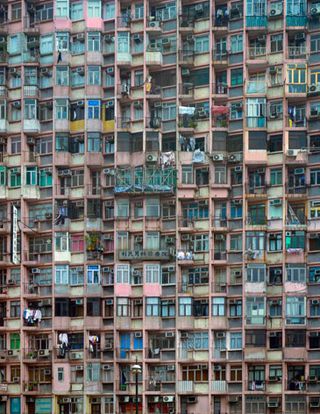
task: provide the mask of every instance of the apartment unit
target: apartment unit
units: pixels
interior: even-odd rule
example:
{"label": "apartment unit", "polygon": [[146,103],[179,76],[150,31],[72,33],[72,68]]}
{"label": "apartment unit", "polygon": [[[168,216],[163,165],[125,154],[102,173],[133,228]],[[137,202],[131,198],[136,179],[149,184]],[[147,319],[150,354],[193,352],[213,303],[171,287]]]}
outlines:
{"label": "apartment unit", "polygon": [[[320,6],[319,0],[252,0],[170,1],[138,0],[0,0],[0,414],[135,414],[320,414]],[[132,368],[137,364],[142,368],[137,378]]]}

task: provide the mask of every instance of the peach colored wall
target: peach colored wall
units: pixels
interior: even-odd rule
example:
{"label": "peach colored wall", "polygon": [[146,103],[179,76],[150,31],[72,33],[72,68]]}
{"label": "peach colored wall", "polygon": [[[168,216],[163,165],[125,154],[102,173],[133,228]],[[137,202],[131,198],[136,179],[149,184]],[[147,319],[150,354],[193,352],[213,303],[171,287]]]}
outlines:
{"label": "peach colored wall", "polygon": [[131,295],[132,289],[130,284],[128,284],[120,283],[122,284],[116,283],[114,285],[114,292],[115,296],[120,296],[127,297]]}
{"label": "peach colored wall", "polygon": [[145,296],[161,296],[162,292],[161,285],[157,283],[148,283],[143,285],[143,292]]}
{"label": "peach colored wall", "polygon": [[[59,363],[54,364],[53,369],[54,372],[53,377],[53,392],[68,392],[70,387],[71,378],[71,374],[70,367],[68,363],[63,363],[57,362]],[[63,368],[64,370],[64,381],[59,382],[57,379],[58,377],[58,368]]]}

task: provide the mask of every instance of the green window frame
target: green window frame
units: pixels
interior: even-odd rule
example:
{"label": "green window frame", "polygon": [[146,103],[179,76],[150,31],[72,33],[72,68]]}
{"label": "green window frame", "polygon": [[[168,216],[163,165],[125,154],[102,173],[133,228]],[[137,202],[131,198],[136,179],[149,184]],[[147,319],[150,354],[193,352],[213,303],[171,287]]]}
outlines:
{"label": "green window frame", "polygon": [[38,185],[38,174],[37,167],[26,167],[26,185]]}
{"label": "green window frame", "polygon": [[242,68],[237,68],[239,69],[235,69],[231,70],[231,86],[238,86],[243,85],[243,72]]}
{"label": "green window frame", "polygon": [[21,185],[21,168],[12,168],[10,171],[10,187],[20,187]]}
{"label": "green window frame", "polygon": [[52,177],[52,173],[45,169],[39,171],[39,183],[40,187],[48,187],[52,186],[53,181]]}
{"label": "green window frame", "polygon": [[18,333],[11,333],[10,336],[10,350],[19,350],[20,348],[20,334]]}
{"label": "green window frame", "polygon": [[5,186],[6,184],[6,167],[2,166],[0,166],[0,186]]}

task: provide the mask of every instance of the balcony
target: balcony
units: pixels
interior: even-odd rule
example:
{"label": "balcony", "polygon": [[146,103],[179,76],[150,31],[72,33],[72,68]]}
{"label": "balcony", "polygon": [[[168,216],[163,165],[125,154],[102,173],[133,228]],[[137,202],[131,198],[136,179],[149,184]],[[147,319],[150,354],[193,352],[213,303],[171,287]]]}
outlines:
{"label": "balcony", "polygon": [[266,83],[265,81],[247,81],[246,86],[246,93],[249,94],[258,94],[265,95],[267,90]]}
{"label": "balcony", "polygon": [[267,16],[262,15],[260,16],[246,16],[246,26],[249,28],[265,29],[267,28],[268,20]]}
{"label": "balcony", "polygon": [[148,167],[139,169],[133,169],[129,168],[123,169],[117,169],[115,172],[115,186],[114,190],[115,194],[136,193],[153,193],[151,194],[160,193],[171,193],[175,191],[176,185],[176,170],[172,168],[160,168],[156,166],[154,167]]}
{"label": "balcony", "polygon": [[304,14],[300,15],[287,15],[286,18],[286,23],[287,27],[299,27],[301,30],[301,27],[305,27],[306,26],[308,21],[308,17]]}
{"label": "balcony", "polygon": [[307,55],[307,47],[304,45],[300,45],[296,46],[289,46],[288,49],[288,59],[306,59]]}

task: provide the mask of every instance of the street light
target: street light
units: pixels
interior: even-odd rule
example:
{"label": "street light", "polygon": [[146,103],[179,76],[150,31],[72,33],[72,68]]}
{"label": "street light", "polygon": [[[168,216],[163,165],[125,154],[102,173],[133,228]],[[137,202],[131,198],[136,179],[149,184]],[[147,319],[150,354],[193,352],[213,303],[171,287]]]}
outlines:
{"label": "street light", "polygon": [[136,414],[139,414],[139,410],[138,393],[138,377],[142,372],[142,368],[139,364],[138,366],[137,359],[136,362],[131,368],[132,373],[135,374],[135,381],[136,391],[135,400]]}

